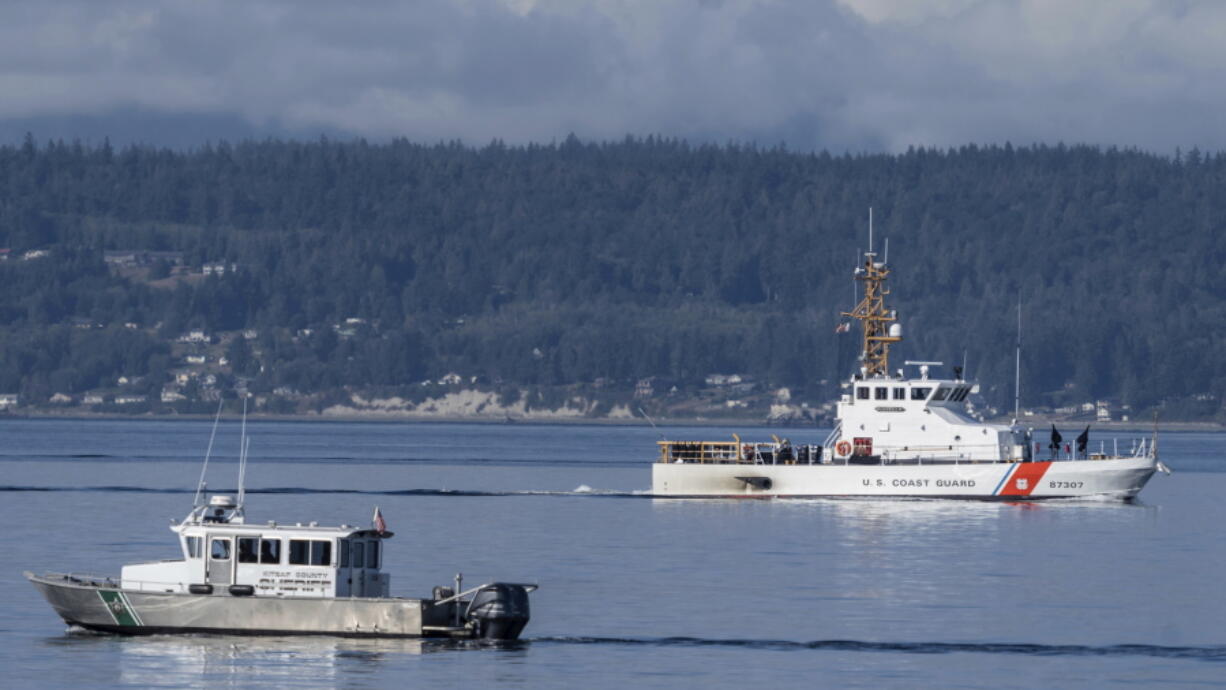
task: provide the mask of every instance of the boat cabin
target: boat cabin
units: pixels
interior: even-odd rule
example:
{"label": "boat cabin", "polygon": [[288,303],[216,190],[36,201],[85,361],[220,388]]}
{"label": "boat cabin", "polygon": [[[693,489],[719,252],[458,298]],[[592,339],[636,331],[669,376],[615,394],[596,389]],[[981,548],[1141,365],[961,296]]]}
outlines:
{"label": "boat cabin", "polygon": [[984,423],[966,414],[966,397],[977,390],[977,384],[963,380],[957,371],[952,379],[929,378],[929,363],[921,363],[919,377],[907,378],[900,369],[896,377],[857,375],[844,384],[845,391],[838,404],[840,427],[834,435],[844,440],[842,444],[834,444],[836,463],[841,457],[882,459],[888,461],[983,461],[992,462],[1027,459],[1028,443],[1016,437],[1015,429],[1006,425]]}
{"label": "boat cabin", "polygon": [[123,587],[150,591],[243,594],[266,597],[389,597],[390,576],[382,571],[382,541],[393,536],[391,532],[345,525],[330,527],[308,524],[281,525],[271,521],[262,525],[246,523],[241,509],[227,496],[213,496],[207,505],[196,508],[186,520],[170,527],[179,537],[182,559],[127,565],[122,570]]}

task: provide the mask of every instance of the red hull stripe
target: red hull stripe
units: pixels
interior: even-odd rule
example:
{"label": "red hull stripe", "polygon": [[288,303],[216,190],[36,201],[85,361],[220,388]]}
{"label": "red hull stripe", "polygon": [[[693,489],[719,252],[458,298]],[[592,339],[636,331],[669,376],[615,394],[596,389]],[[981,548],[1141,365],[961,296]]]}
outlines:
{"label": "red hull stripe", "polygon": [[1029,496],[1035,489],[1051,465],[1051,461],[1043,462],[1019,463],[1015,471],[1008,478],[997,495],[1004,496]]}

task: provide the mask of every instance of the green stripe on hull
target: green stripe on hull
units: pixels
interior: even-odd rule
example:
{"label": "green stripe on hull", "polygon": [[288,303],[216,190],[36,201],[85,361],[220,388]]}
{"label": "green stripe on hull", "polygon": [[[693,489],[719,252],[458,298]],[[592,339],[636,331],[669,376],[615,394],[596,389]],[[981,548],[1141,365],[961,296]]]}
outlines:
{"label": "green stripe on hull", "polygon": [[98,590],[99,596],[117,624],[121,626],[131,626],[135,627],[141,625],[139,618],[131,608],[125,597],[120,592],[109,590]]}

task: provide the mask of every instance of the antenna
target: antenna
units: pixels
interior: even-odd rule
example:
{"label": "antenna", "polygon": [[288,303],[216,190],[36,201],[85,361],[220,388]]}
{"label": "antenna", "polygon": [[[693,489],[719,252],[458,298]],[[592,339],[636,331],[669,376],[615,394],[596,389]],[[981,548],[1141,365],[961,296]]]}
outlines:
{"label": "antenna", "polygon": [[965,348],[964,351],[961,371],[963,374],[963,379],[964,381],[968,378],[967,371],[967,356],[968,352]]}
{"label": "antenna", "polygon": [[249,453],[250,438],[245,438],[243,442],[242,459],[240,465],[240,475],[238,497],[238,506],[241,510],[244,504],[245,494],[245,476],[247,465],[247,461]]}
{"label": "antenna", "polygon": [[667,440],[665,436],[661,433],[654,422],[649,415],[645,412],[641,406],[638,409],[640,413],[644,416],[655,431],[660,436],[661,440]]}
{"label": "antenna", "polygon": [[243,401],[243,412],[240,436],[240,450],[238,480],[238,507],[242,508],[245,492],[244,481],[245,477],[246,459],[246,453],[249,443],[246,434],[247,399],[244,394]]}
{"label": "antenna", "polygon": [[888,265],[888,236],[885,239],[885,243],[884,256],[883,263]]}
{"label": "antenna", "polygon": [[223,405],[223,401],[219,395],[219,403],[205,456],[199,481],[193,502],[194,507],[199,506],[205,485],[205,477],[214,442]]}
{"label": "antenna", "polygon": [[871,206],[869,208],[869,234],[868,253],[872,255],[873,249],[873,210]]}
{"label": "antenna", "polygon": [[1014,417],[1015,423],[1020,417],[1020,357],[1022,330],[1021,301],[1019,294],[1017,309],[1017,327],[1016,342],[1015,365],[1015,410]]}

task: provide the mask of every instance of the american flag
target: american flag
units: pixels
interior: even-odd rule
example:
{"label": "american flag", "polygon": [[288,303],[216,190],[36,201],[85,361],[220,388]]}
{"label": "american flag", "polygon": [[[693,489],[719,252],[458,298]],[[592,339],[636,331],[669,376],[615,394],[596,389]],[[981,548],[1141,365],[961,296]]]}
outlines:
{"label": "american flag", "polygon": [[839,324],[838,324],[834,330],[835,333],[846,333],[850,331],[850,322],[844,322]]}
{"label": "american flag", "polygon": [[376,507],[374,512],[373,521],[374,527],[377,532],[381,534],[386,533],[386,523],[378,506]]}

